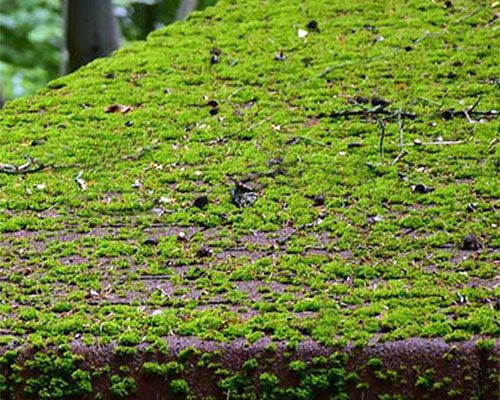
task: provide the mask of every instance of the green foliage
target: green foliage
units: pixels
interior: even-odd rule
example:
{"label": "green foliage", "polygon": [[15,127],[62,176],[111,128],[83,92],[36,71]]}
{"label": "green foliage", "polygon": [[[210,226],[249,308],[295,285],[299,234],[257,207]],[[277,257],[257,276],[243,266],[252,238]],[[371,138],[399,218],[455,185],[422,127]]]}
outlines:
{"label": "green foliage", "polygon": [[[0,93],[7,99],[32,93],[46,85],[49,81],[57,77],[63,69],[63,23],[61,15],[61,4],[63,0],[1,0],[0,5]],[[126,43],[135,40],[143,39],[152,31],[175,21],[176,11],[181,0],[113,0]],[[216,3],[217,0],[200,0],[198,9],[203,9]]]}

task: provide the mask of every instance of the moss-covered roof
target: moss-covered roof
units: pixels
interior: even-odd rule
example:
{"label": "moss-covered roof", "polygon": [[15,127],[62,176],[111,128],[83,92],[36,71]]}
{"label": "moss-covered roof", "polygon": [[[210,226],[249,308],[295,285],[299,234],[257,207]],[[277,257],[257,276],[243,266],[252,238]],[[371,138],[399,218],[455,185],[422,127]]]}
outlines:
{"label": "moss-covered roof", "polygon": [[[46,349],[68,344],[101,349],[111,345],[113,353],[124,356],[153,349],[168,351],[168,343],[197,340],[273,348],[272,341],[292,351],[307,343],[325,347],[362,346],[408,339],[437,339],[453,342],[481,339],[481,348],[491,349],[500,336],[500,125],[499,11],[488,1],[375,1],[223,0],[219,5],[151,34],[146,42],[136,43],[54,82],[37,95],[9,102],[0,113],[0,336],[4,351],[2,390],[37,396],[50,385],[44,381],[29,386],[11,369],[21,356],[12,349]],[[135,390],[124,365],[109,375],[110,386],[101,393],[128,396]],[[192,392],[188,378],[167,378],[171,397]],[[264,393],[278,376],[266,370],[259,375],[258,393]],[[84,385],[71,395],[75,397],[102,389]],[[155,364],[153,374],[172,376],[165,364]],[[220,397],[232,391],[219,384]],[[454,381],[440,385],[447,394]],[[88,365],[78,373],[87,378]]]}

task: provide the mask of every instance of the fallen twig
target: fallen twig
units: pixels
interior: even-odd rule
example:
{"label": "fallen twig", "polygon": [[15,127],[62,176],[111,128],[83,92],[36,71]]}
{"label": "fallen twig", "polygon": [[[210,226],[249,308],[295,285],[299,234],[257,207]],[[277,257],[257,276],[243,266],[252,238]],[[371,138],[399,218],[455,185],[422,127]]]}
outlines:
{"label": "fallen twig", "polygon": [[26,174],[38,172],[48,167],[39,162],[28,155],[26,155],[27,162],[19,166],[14,165],[10,164],[0,164],[0,173],[10,174],[14,175],[19,174]]}
{"label": "fallen twig", "polygon": [[402,117],[401,119],[402,110],[401,105],[397,116],[398,118],[399,137],[399,141],[401,145],[402,144],[404,143],[404,136],[403,138],[404,132],[403,133],[405,122],[405,121]]}
{"label": "fallen twig", "polygon": [[452,25],[457,24],[464,21],[469,18],[475,15],[479,12],[481,11],[481,9],[477,9],[457,19],[451,23]]}
{"label": "fallen twig", "polygon": [[413,146],[432,145],[451,145],[462,144],[466,142],[462,140],[459,141],[442,141],[426,142],[410,143],[402,144],[398,144],[398,147],[408,147]]}
{"label": "fallen twig", "polygon": [[391,163],[391,165],[392,165],[396,164],[399,160],[407,154],[408,154],[408,151],[405,149],[403,149],[395,158]]}
{"label": "fallen twig", "polygon": [[384,150],[384,146],[383,148],[385,136],[385,122],[379,118],[377,116],[377,122],[381,129],[380,142],[379,146],[380,156],[380,162],[381,166],[383,162]]}
{"label": "fallen twig", "polygon": [[306,136],[294,136],[294,138],[298,139],[307,140],[313,143],[315,143],[322,146],[326,147],[330,146],[329,145],[316,139],[311,138]]}
{"label": "fallen twig", "polygon": [[275,116],[273,115],[271,116],[269,116],[259,121],[248,127],[243,127],[237,130],[226,136],[219,139],[225,139],[225,138],[234,136],[238,134],[243,131],[247,130],[249,131],[257,127],[270,120]]}
{"label": "fallen twig", "polygon": [[143,148],[142,148],[135,154],[128,155],[122,158],[123,160],[130,161],[134,161],[138,160],[146,154],[152,151],[157,149],[159,147],[159,143],[160,142],[156,141],[154,143]]}
{"label": "fallen twig", "polygon": [[399,118],[416,119],[417,115],[413,113],[400,111],[398,112],[393,112],[380,105],[368,109],[364,108],[356,110],[350,109],[339,111],[333,111],[330,115],[331,118],[335,118],[352,116],[365,115],[375,115],[379,114],[386,115],[390,118],[397,116]]}

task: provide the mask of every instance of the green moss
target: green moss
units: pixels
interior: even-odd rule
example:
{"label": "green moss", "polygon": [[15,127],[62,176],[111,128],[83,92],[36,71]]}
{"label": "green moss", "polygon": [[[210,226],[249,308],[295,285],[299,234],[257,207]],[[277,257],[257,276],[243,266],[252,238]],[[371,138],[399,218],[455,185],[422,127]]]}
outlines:
{"label": "green moss", "polygon": [[110,379],[110,393],[117,398],[126,398],[130,396],[135,392],[136,388],[136,384],[134,379],[130,377],[122,377],[118,375],[112,375]]}
{"label": "green moss", "polygon": [[191,390],[189,385],[185,380],[181,379],[175,379],[170,382],[170,390],[172,394],[177,395],[185,395],[189,394]]}
{"label": "green moss", "polygon": [[[415,338],[460,341],[481,337],[476,345],[486,357],[500,334],[495,306],[500,292],[489,283],[499,274],[498,185],[498,117],[469,115],[479,123],[470,123],[463,111],[476,104],[475,111],[498,108],[497,61],[494,45],[498,33],[491,24],[491,4],[466,0],[448,9],[438,2],[396,0],[385,6],[375,2],[226,0],[204,13],[151,34],[146,42],[138,42],[53,83],[34,96],[9,102],[0,113],[0,345],[44,351],[72,341],[112,348],[117,360],[128,360],[144,350],[152,363],[163,354],[162,362],[142,365],[143,374],[179,379],[195,364],[212,371],[226,369],[194,348],[181,351],[174,365],[163,361],[173,356],[165,338],[181,336],[224,343],[242,339],[256,346],[269,340],[263,353],[276,358],[281,340],[299,388],[267,393],[278,398],[310,398],[323,389],[341,395],[348,375],[341,363],[329,371],[325,360],[302,364],[293,357],[302,340],[311,339],[330,347],[352,344],[357,351],[375,339],[382,342]],[[256,398],[261,374],[270,373],[268,362],[258,358],[238,374],[221,374],[220,389],[237,398]],[[70,374],[51,382],[35,376],[28,386],[23,361],[18,366],[7,349],[3,356],[7,386],[30,388],[33,397],[45,386],[54,388],[55,396],[73,379]],[[332,112],[362,109],[353,102],[359,97],[382,97],[391,102],[379,116],[387,123],[383,158],[380,153],[380,125],[371,113],[341,117]],[[236,182],[244,182],[251,189],[252,206],[238,208],[230,194]],[[395,373],[370,359],[365,370],[386,383],[397,381]],[[423,373],[416,384],[420,391],[449,387]],[[28,154],[32,158],[30,174],[7,174],[5,165],[22,166]],[[482,245],[476,250],[461,250],[465,233],[474,233]],[[126,114],[104,111],[112,103],[133,106]],[[417,114],[402,126],[397,117],[399,110]],[[212,47],[222,50],[221,63],[210,65]],[[201,208],[194,205],[199,196],[207,196],[209,203]],[[209,100],[218,102],[218,115],[210,115]],[[453,350],[444,356],[443,363],[459,357]],[[460,113],[449,119],[442,111],[453,109]],[[310,31],[305,39],[296,35],[299,28]],[[317,32],[306,27],[314,19],[318,25]],[[274,58],[282,50],[287,58],[281,62]],[[78,176],[86,182],[86,190],[74,179]]]}

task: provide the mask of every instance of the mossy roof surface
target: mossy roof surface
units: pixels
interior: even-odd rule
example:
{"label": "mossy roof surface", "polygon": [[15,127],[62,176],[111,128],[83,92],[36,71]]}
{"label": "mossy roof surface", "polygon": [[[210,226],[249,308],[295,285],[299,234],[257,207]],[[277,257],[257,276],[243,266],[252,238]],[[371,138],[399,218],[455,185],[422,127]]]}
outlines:
{"label": "mossy roof surface", "polygon": [[[242,337],[253,343],[263,337],[296,343],[309,338],[326,345],[417,337],[462,340],[478,335],[499,338],[500,256],[500,150],[498,113],[500,67],[498,61],[500,33],[490,1],[456,0],[450,8],[442,1],[222,0],[219,5],[150,35],[147,41],[136,43],[54,82],[37,95],[12,101],[0,113],[0,331],[2,344],[19,345],[44,341],[63,343],[78,338],[88,344],[116,343],[122,346],[160,342],[167,336],[190,336],[222,342]],[[463,246],[464,235],[475,234],[479,242]],[[378,98],[390,101],[389,105],[364,104]],[[385,133],[381,158],[380,140],[383,126]],[[309,33],[300,38],[299,28]]]}

